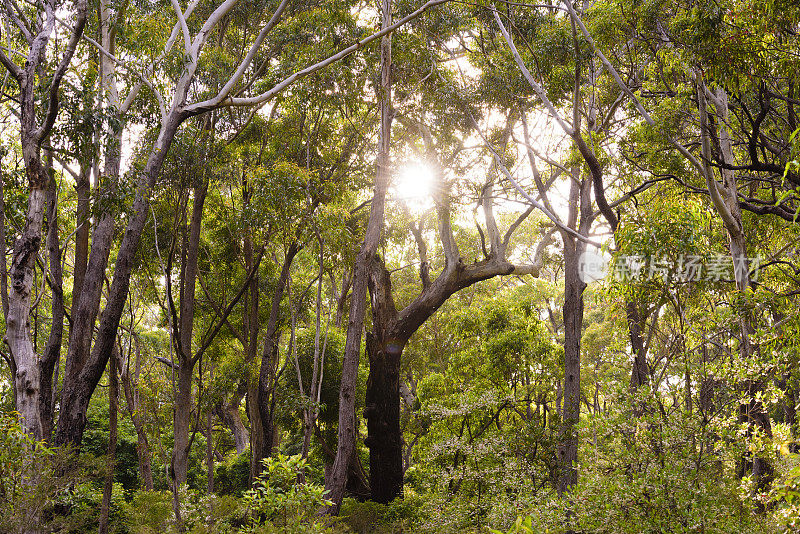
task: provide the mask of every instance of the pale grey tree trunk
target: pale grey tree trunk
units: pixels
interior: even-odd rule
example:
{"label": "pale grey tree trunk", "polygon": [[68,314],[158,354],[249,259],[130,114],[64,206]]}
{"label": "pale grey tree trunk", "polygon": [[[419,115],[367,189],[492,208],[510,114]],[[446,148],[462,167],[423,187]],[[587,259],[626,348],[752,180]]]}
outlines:
{"label": "pale grey tree trunk", "polygon": [[[745,299],[751,286],[750,266],[747,254],[747,244],[743,226],[735,172],[730,167],[734,165],[733,149],[728,128],[729,113],[727,92],[721,86],[713,91],[706,86],[702,72],[696,69],[695,73],[700,120],[701,140],[705,178],[713,205],[723,221],[727,233],[737,289]],[[767,437],[772,437],[770,417],[760,398],[765,388],[762,378],[747,378],[741,386],[747,398],[739,406],[739,422],[747,426],[749,435],[760,432]],[[768,486],[774,476],[774,470],[766,456],[746,454],[740,461],[739,473],[742,477],[751,472],[757,488],[762,490]],[[751,312],[741,309],[739,318],[740,356],[744,363],[758,357],[758,352],[752,345],[751,338],[753,331]],[[711,163],[711,130],[707,105],[709,98],[714,105],[717,119],[716,135],[722,161],[726,165],[721,169],[722,185],[716,181]]]}

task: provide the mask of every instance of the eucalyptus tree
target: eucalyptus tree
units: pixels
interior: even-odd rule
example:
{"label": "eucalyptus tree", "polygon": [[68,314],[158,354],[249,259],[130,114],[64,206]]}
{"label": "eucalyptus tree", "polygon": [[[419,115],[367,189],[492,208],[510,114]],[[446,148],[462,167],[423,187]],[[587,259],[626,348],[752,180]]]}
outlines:
{"label": "eucalyptus tree", "polygon": [[[385,202],[390,179],[389,156],[392,123],[391,102],[392,79],[391,75],[392,61],[391,33],[387,32],[380,40],[380,81],[376,91],[380,105],[380,134],[372,201],[363,242],[353,267],[351,304],[346,335],[345,352],[343,356],[339,398],[339,413],[337,451],[332,468],[326,476],[325,485],[332,504],[328,511],[337,514],[344,495],[348,473],[356,445],[357,429],[355,411],[355,399],[362,334],[366,312],[366,299],[370,265],[377,251],[384,222]],[[392,0],[382,0],[380,6],[381,27],[384,31],[392,26]]]}
{"label": "eucalyptus tree", "polygon": [[[494,175],[490,172],[477,196],[485,223],[486,240],[483,257],[471,263],[463,258],[455,237],[451,186],[453,180],[446,175],[464,149],[464,141],[471,133],[469,115],[460,110],[458,105],[436,104],[434,100],[406,98],[395,106],[392,100],[393,72],[400,68],[410,75],[403,79],[402,94],[410,96],[414,89],[433,96],[438,92],[450,93],[451,74],[443,72],[437,53],[423,52],[419,64],[394,63],[392,45],[387,39],[382,50],[381,86],[378,91],[381,108],[381,131],[375,188],[367,231],[354,277],[347,351],[356,351],[362,317],[354,314],[360,301],[358,289],[362,268],[371,301],[372,317],[371,327],[367,333],[366,348],[370,368],[364,411],[368,432],[365,442],[370,451],[370,487],[372,500],[387,503],[403,494],[403,442],[400,423],[400,373],[402,352],[412,335],[455,293],[476,283],[496,276],[538,274],[544,249],[550,243],[549,238],[542,239],[530,264],[511,260],[513,234],[533,211],[525,209],[502,233],[495,218],[493,203]],[[404,126],[408,144],[420,146],[417,157],[430,167],[436,217],[435,227],[440,240],[430,250],[422,229],[426,221],[410,225],[419,255],[421,288],[410,297],[407,306],[398,309],[389,271],[385,260],[376,255],[381,229],[384,225],[386,197],[390,176],[395,177],[400,173],[395,164],[389,171],[390,154],[400,148],[392,138],[391,124],[394,117]],[[337,507],[344,484],[341,459],[352,455],[352,392],[353,362],[346,353],[340,396],[339,450],[333,474],[325,482]],[[441,273],[433,279],[429,274],[434,254],[441,255]],[[382,4],[383,26],[391,24],[392,5]],[[448,119],[434,120],[428,112],[450,114]],[[408,50],[397,47],[401,58],[410,57]],[[507,132],[513,127],[513,120],[506,127]],[[411,46],[419,44],[411,37]]]}
{"label": "eucalyptus tree", "polygon": [[[69,349],[74,355],[67,361],[84,362],[79,371],[68,373],[64,385],[58,427],[55,442],[79,444],[86,421],[85,415],[89,400],[108,360],[127,295],[137,250],[149,213],[150,196],[172,142],[181,124],[189,118],[218,108],[259,106],[272,99],[298,80],[331,65],[380,37],[380,32],[365,37],[356,43],[306,67],[299,67],[275,80],[269,80],[266,88],[257,83],[262,68],[250,73],[267,36],[280,30],[282,16],[291,4],[285,0],[261,13],[265,18],[251,17],[251,23],[263,22],[246,43],[242,43],[241,56],[231,62],[236,66],[220,76],[219,90],[212,93],[200,84],[202,67],[213,48],[212,34],[243,8],[234,0],[228,0],[203,10],[196,10],[200,2],[192,2],[185,8],[173,2],[175,22],[170,22],[171,32],[163,37],[163,61],[172,61],[179,55],[180,72],[167,79],[165,87],[152,83],[147,73],[117,57],[100,43],[92,43],[104,56],[132,73],[138,83],[145,84],[155,98],[160,118],[143,166],[135,170],[133,178],[135,193],[124,233],[116,258],[113,277],[99,323],[95,342],[89,351],[90,333],[94,327],[94,315],[85,316],[85,332],[73,325],[71,339],[82,346]],[[389,32],[418,16],[441,1],[431,1],[383,32]],[[100,284],[90,272],[92,263],[91,257],[84,284],[93,283]],[[182,41],[182,52],[173,52],[173,45]],[[98,254],[98,264],[104,263],[102,254]],[[261,64],[264,69],[268,62],[265,58]]]}
{"label": "eucalyptus tree", "polygon": [[[605,149],[602,139],[610,136],[620,99],[605,91],[600,69],[585,58],[579,44],[574,25],[570,28],[553,16],[553,8],[531,14],[533,20],[519,23],[529,39],[542,40],[542,47],[555,46],[555,55],[550,57],[532,56],[536,62],[538,79],[532,74],[502,18],[515,21],[520,15],[509,10],[492,10],[494,21],[499,29],[508,51],[504,56],[514,62],[526,84],[526,92],[540,101],[545,114],[549,115],[563,134],[569,139],[573,149],[573,161],[557,162],[551,154],[537,153],[526,118],[523,116],[523,143],[539,201],[521,191],[554,222],[562,237],[564,258],[565,293],[563,310],[564,348],[563,422],[558,450],[559,472],[557,487],[559,493],[565,493],[577,483],[578,434],[576,426],[580,418],[581,384],[581,343],[584,308],[583,293],[587,285],[580,271],[589,236],[595,219],[602,214],[614,233],[620,220],[607,200],[601,149]],[[566,174],[570,184],[568,210],[565,221],[557,215],[552,204],[552,191],[548,191],[551,180],[543,179],[536,160],[544,161],[557,175]],[[557,72],[559,61],[566,62],[572,70],[561,77],[546,79],[546,72]],[[596,214],[592,207],[592,191],[599,210]],[[584,92],[587,85],[597,89]],[[511,175],[506,169],[506,176],[513,182]],[[632,342],[637,339],[632,329]]]}
{"label": "eucalyptus tree", "polygon": [[[135,198],[116,260],[110,292],[98,326],[96,342],[92,342],[115,224],[113,214],[104,213],[97,222],[88,263],[72,315],[77,319],[71,327],[56,443],[79,443],[85,423],[86,406],[107,362],[127,295],[135,255],[148,214],[149,197],[175,133],[186,119],[220,107],[257,106],[268,101],[299,79],[339,61],[381,36],[372,34],[324,59],[313,58],[308,66],[298,66],[265,85],[256,83],[267,63],[259,57],[260,68],[251,71],[266,36],[280,30],[281,17],[290,6],[288,13],[302,11],[305,6],[291,6],[288,0],[264,7],[257,17],[249,17],[257,29],[247,34],[250,41],[242,43],[241,53],[227,73],[220,75],[219,92],[204,95],[201,66],[212,53],[208,37],[244,8],[235,0],[206,6],[195,0],[185,8],[173,2],[174,19],[168,21],[163,8],[150,14],[162,19],[171,31],[153,36],[162,43],[154,61],[133,54],[117,53],[115,43],[129,6],[101,3],[99,11],[100,40],[86,36],[86,40],[101,56],[102,90],[114,117],[111,140],[105,148],[105,174],[112,183],[119,173],[121,128],[132,105],[145,86],[158,110],[158,133],[153,137],[146,164],[135,172]],[[19,110],[23,156],[29,175],[29,217],[16,243],[16,252],[11,267],[11,289],[8,300],[7,335],[14,357],[14,376],[19,375],[18,402],[29,432],[41,438],[42,432],[38,411],[41,374],[31,347],[28,316],[34,259],[39,250],[47,181],[40,150],[55,121],[58,110],[60,84],[77,49],[88,16],[85,2],[75,3],[75,23],[71,26],[62,20],[62,8],[53,1],[32,9],[13,2],[4,5],[4,13],[16,33],[7,36],[7,46],[0,60],[20,87]],[[169,63],[180,64],[180,73],[155,81],[152,74]],[[131,82],[124,100],[118,96],[119,73],[129,74]],[[387,31],[397,28],[443,0],[431,1]],[[50,38],[62,26],[69,38],[59,41]],[[50,80],[41,98],[35,98],[45,76]],[[59,57],[49,75],[46,60],[55,54]],[[15,54],[26,59],[24,67],[15,62]],[[18,43],[25,45],[28,53],[18,52]],[[176,42],[182,44],[182,52],[174,52]],[[61,299],[59,282],[53,292]],[[79,261],[78,280],[83,269]]]}
{"label": "eucalyptus tree", "polygon": [[[633,18],[626,20],[628,34],[645,44],[636,68],[624,82],[615,65],[606,57],[578,14],[567,5],[571,17],[593,51],[653,133],[650,140],[682,155],[687,170],[667,172],[659,168],[648,169],[650,173],[673,178],[689,191],[707,195],[726,232],[737,295],[738,334],[740,362],[756,367],[761,354],[750,338],[755,330],[753,268],[750,262],[753,245],[748,243],[745,212],[774,216],[785,221],[794,221],[796,209],[797,170],[787,166],[792,132],[798,127],[792,100],[795,86],[784,70],[795,71],[798,65],[790,50],[796,46],[796,13],[785,12],[773,5],[758,8],[743,2],[722,13],[710,2],[690,9],[680,3],[669,4],[673,16],[666,18],[657,13],[633,11]],[[739,422],[747,426],[749,435],[771,436],[770,417],[760,398],[765,386],[764,376],[748,376],[739,385],[746,396],[739,409]],[[758,487],[765,487],[773,473],[766,454],[744,457],[742,473],[751,470]],[[621,2],[613,8],[623,11],[629,6]],[[648,110],[641,102],[653,101]],[[773,38],[782,46],[773,47]],[[644,66],[654,60],[653,68]],[[678,104],[671,112],[667,106]]]}
{"label": "eucalyptus tree", "polygon": [[[39,440],[43,437],[44,431],[40,415],[40,395],[50,395],[50,391],[41,391],[41,374],[52,373],[51,361],[58,357],[61,339],[56,339],[42,363],[32,348],[30,324],[31,292],[35,277],[34,266],[41,247],[42,229],[46,208],[49,185],[53,179],[42,159],[42,146],[54,126],[59,110],[59,87],[68,69],[86,24],[87,4],[84,0],[74,4],[74,23],[69,27],[66,42],[53,39],[58,17],[64,6],[52,0],[34,7],[22,7],[15,2],[5,2],[3,8],[4,17],[14,25],[14,33],[6,36],[4,50],[0,50],[0,61],[18,86],[20,137],[28,189],[28,198],[25,222],[16,239],[9,273],[11,282],[8,295],[3,295],[6,330],[5,340],[9,347],[13,364],[12,372],[17,410],[22,417],[24,430]],[[50,58],[55,58],[55,69],[49,70]],[[50,232],[55,232],[55,222],[50,219]],[[56,290],[55,300],[59,301],[63,296]],[[46,107],[40,108],[37,102],[46,102]],[[50,213],[55,213],[54,199]],[[58,334],[60,326],[54,329],[56,338]],[[24,61],[18,65],[17,56]]]}

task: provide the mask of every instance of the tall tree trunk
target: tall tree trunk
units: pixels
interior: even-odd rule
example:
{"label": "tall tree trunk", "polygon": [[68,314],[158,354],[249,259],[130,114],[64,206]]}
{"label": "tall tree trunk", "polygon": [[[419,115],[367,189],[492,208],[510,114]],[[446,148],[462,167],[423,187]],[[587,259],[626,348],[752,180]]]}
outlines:
{"label": "tall tree trunk", "polygon": [[[580,275],[580,259],[586,247],[585,243],[566,232],[562,231],[565,287],[563,315],[564,325],[564,374],[562,414],[562,422],[560,432],[560,440],[557,448],[559,472],[557,490],[559,494],[567,493],[578,481],[577,456],[579,441],[576,427],[580,417],[581,342],[584,307],[583,292],[586,286]],[[579,171],[575,170],[571,186],[569,210],[571,227],[580,218],[578,232],[585,236],[591,223],[590,182],[586,178],[579,183]]]}
{"label": "tall tree trunk", "polygon": [[[89,219],[90,211],[88,196],[89,190],[88,171],[84,171],[78,182],[78,229],[76,240],[75,272],[72,317],[65,367],[65,383],[77,381],[88,359],[95,326],[100,307],[103,286],[119,214],[107,209],[101,211],[91,237],[91,252],[86,257],[89,237]],[[124,123],[121,113],[116,81],[115,63],[105,54],[100,54],[100,101],[108,114],[116,119],[106,140],[102,175],[97,177],[96,187],[111,199],[117,195],[122,151],[122,138]],[[99,4],[100,26],[100,40],[105,49],[113,53],[115,45],[115,34],[109,0],[101,0]]]}
{"label": "tall tree trunk", "polygon": [[564,252],[565,274],[565,298],[563,312],[565,334],[564,345],[564,373],[562,421],[560,442],[558,446],[559,468],[558,493],[563,494],[577,483],[577,460],[578,438],[576,427],[580,416],[580,351],[581,329],[584,307],[582,294],[586,284],[579,279],[578,260],[582,252],[580,242],[565,243]]}
{"label": "tall tree trunk", "polygon": [[[697,96],[700,120],[701,143],[703,158],[703,169],[708,190],[714,206],[721,218],[728,234],[730,255],[732,259],[737,289],[744,300],[751,285],[746,238],[744,231],[735,171],[730,168],[734,165],[733,149],[728,127],[729,119],[728,96],[724,88],[719,87],[713,92],[706,86],[702,72],[695,70]],[[759,432],[769,438],[772,434],[770,418],[761,400],[765,385],[760,377],[747,377],[741,385],[746,396],[739,408],[739,422],[746,425],[750,435]],[[740,461],[740,475],[751,472],[759,491],[765,489],[772,480],[774,472],[766,456],[746,453]],[[752,365],[751,360],[758,358],[758,351],[752,346],[751,339],[753,331],[751,312],[744,306],[739,311],[740,358],[747,365]],[[717,118],[716,141],[722,161],[728,167],[721,169],[722,184],[717,183],[711,164],[711,138],[714,133],[711,128],[706,100],[711,99],[716,109]]]}
{"label": "tall tree trunk", "polygon": [[90,224],[90,178],[91,166],[86,165],[81,167],[75,187],[77,196],[76,215],[76,224],[73,273],[73,302],[78,302],[87,267],[89,248]]}
{"label": "tall tree trunk", "polygon": [[[8,321],[9,304],[8,283],[6,230],[5,213],[6,208],[5,203],[4,184],[5,182],[4,169],[2,160],[5,155],[4,151],[0,149],[0,252],[3,254],[0,258],[0,300],[2,304],[3,320],[6,325]],[[17,406],[16,391],[14,385],[16,373],[16,367],[13,356],[3,354],[3,356],[9,366],[11,374],[12,392],[12,399],[15,407]]]}
{"label": "tall tree trunk", "polygon": [[116,358],[116,351],[109,360],[108,371],[108,376],[109,384],[108,388],[109,410],[109,441],[107,453],[107,472],[105,476],[104,488],[103,492],[98,530],[99,534],[107,534],[109,531],[109,518],[110,504],[112,495],[116,461],[116,453],[118,426],[117,422],[118,408],[118,386]]}
{"label": "tall tree trunk", "polygon": [[[0,148],[0,252],[3,254],[0,257],[0,301],[2,304],[3,320],[7,322],[9,308],[8,297],[7,245],[6,240],[7,236],[6,229],[5,213],[6,209],[5,200],[5,182],[4,163],[2,160],[5,155],[5,151]],[[13,364],[13,357],[8,363]]]}
{"label": "tall tree trunk", "polygon": [[32,288],[35,278],[34,265],[40,250],[42,228],[46,206],[49,175],[41,160],[40,141],[34,134],[36,130],[33,91],[33,71],[27,83],[20,82],[22,104],[21,117],[21,140],[25,172],[29,188],[26,218],[21,233],[16,240],[9,272],[11,282],[8,301],[8,312],[6,320],[6,341],[15,363],[14,387],[17,410],[21,416],[23,429],[36,439],[43,439],[43,428],[40,413],[41,375],[38,358],[31,340],[30,309]]}
{"label": "tall tree trunk", "polygon": [[231,398],[218,404],[215,408],[217,415],[230,430],[233,437],[237,454],[243,454],[249,447],[249,439],[247,430],[242,420],[240,412],[240,405],[242,400],[247,394],[247,380],[241,380]]}
{"label": "tall tree trunk", "polygon": [[[392,120],[391,105],[391,38],[389,33],[381,39],[381,74],[379,96],[381,115],[380,141],[373,195],[365,236],[353,270],[352,294],[343,361],[339,397],[338,441],[335,460],[325,482],[329,500],[334,503],[327,512],[337,514],[344,495],[350,463],[355,449],[357,432],[355,412],[356,390],[361,340],[366,308],[367,286],[371,265],[377,250],[384,222],[385,199],[390,178],[389,159]],[[382,29],[391,25],[391,0],[381,0]]]}
{"label": "tall tree trunk", "polygon": [[[322,293],[322,289],[324,278],[324,241],[318,233],[319,255],[319,266],[315,310],[316,321],[315,328],[314,351],[312,363],[312,375],[308,393],[309,407],[303,412],[304,420],[304,433],[301,454],[302,458],[307,458],[309,453],[312,435],[317,421],[324,369],[324,361],[328,338],[328,328],[326,320],[326,331],[324,340],[321,347]],[[302,388],[302,381],[299,386]]]}
{"label": "tall tree trunk", "polygon": [[143,416],[138,399],[138,383],[141,366],[141,353],[137,345],[134,381],[136,385],[136,390],[132,387],[130,374],[127,369],[123,369],[121,373],[121,378],[128,414],[130,417],[137,436],[137,458],[140,481],[145,490],[152,491],[154,487],[151,462],[151,455],[148,437],[144,427]]}
{"label": "tall tree trunk", "polygon": [[387,339],[386,334],[379,326],[374,325],[374,331],[367,334],[366,347],[370,368],[367,385],[364,415],[367,420],[368,437],[364,441],[370,452],[370,478],[371,500],[386,504],[397,498],[402,497],[403,487],[403,443],[400,422],[400,382],[399,378],[401,357],[404,344],[392,339]]}
{"label": "tall tree trunk", "polygon": [[174,427],[174,444],[172,456],[172,471],[175,491],[178,491],[181,485],[187,483],[188,469],[189,445],[192,405],[192,392],[193,366],[181,365],[177,371],[178,379],[173,421]]}
{"label": "tall tree trunk", "polygon": [[344,316],[345,308],[352,281],[352,273],[346,269],[342,277],[341,289],[336,299],[336,313],[335,324],[337,328],[341,328]]}
{"label": "tall tree trunk", "polygon": [[187,481],[191,416],[193,410],[192,393],[192,379],[197,358],[192,348],[195,307],[195,292],[197,280],[197,270],[203,213],[208,184],[206,177],[201,177],[201,183],[194,187],[192,211],[184,251],[181,269],[179,330],[177,347],[178,357],[178,380],[174,411],[174,433],[173,466],[175,486],[176,491]]}
{"label": "tall tree trunk", "polygon": [[[59,87],[70,63],[85,26],[87,7],[85,0],[77,0],[75,8],[75,22],[63,53],[49,54],[47,50],[55,26],[54,5],[40,6],[28,21],[25,15],[6,4],[6,15],[16,19],[21,16],[34,34],[30,36],[23,66],[19,66],[1,51],[1,62],[20,87],[16,100],[19,104],[20,140],[28,190],[26,218],[15,244],[9,273],[11,282],[6,317],[6,342],[11,353],[15,402],[24,431],[36,439],[42,439],[44,431],[40,413],[41,375],[38,358],[31,340],[30,309],[32,288],[35,278],[35,262],[40,250],[43,223],[50,175],[42,164],[41,145],[53,128],[59,109]],[[55,70],[45,69],[51,59],[55,59]],[[45,93],[39,91],[43,86]]]}
{"label": "tall tree trunk", "polygon": [[251,454],[250,463],[250,477],[251,483],[261,472],[261,460],[268,454],[264,452],[266,447],[263,431],[264,427],[261,418],[258,398],[259,394],[258,381],[256,376],[250,376],[248,382],[248,388],[246,400],[246,407],[250,424],[250,437],[249,441]]}
{"label": "tall tree trunk", "polygon": [[626,317],[628,326],[630,343],[634,358],[631,372],[630,385],[630,389],[632,392],[649,383],[650,375],[650,371],[646,357],[645,343],[642,334],[642,325],[641,316],[636,301],[626,301],[625,305],[626,309]]}
{"label": "tall tree trunk", "polygon": [[22,231],[16,240],[9,272],[10,277],[9,306],[6,322],[6,342],[16,365],[16,371],[13,382],[17,410],[21,417],[23,429],[36,439],[43,439],[43,430],[40,412],[40,398],[41,388],[39,358],[35,352],[31,338],[30,309],[32,289],[35,277],[34,267],[36,258],[40,249],[42,227],[46,204],[48,175],[41,162],[38,144],[27,134],[23,125],[22,140],[23,154],[29,188],[27,213]]}
{"label": "tall tree trunk", "polygon": [[271,303],[270,312],[265,332],[264,346],[260,368],[258,386],[258,405],[263,445],[259,457],[254,458],[257,474],[261,472],[261,461],[271,454],[275,439],[275,423],[274,418],[275,400],[275,390],[277,383],[277,370],[279,359],[279,332],[278,323],[280,311],[280,305],[288,283],[292,264],[296,256],[302,248],[297,241],[293,241],[287,250]]}
{"label": "tall tree trunk", "polygon": [[206,455],[207,477],[207,492],[209,495],[213,493],[214,489],[214,461],[213,430],[213,414],[210,409],[207,414],[206,423]]}
{"label": "tall tree trunk", "polygon": [[[132,207],[132,212],[116,258],[114,275],[99,326],[95,343],[88,360],[75,379],[65,376],[58,426],[55,441],[57,445],[69,444],[79,445],[85,428],[87,410],[90,398],[101,376],[111,352],[119,323],[126,301],[137,250],[149,213],[149,196],[179,126],[185,117],[179,112],[170,112],[165,119],[147,162],[139,177],[137,191]],[[87,273],[86,281],[90,280]]]}
{"label": "tall tree trunk", "polygon": [[[246,384],[246,410],[250,425],[250,432],[249,445],[251,453],[250,462],[250,480],[251,482],[261,473],[261,461],[265,454],[264,450],[265,446],[259,403],[259,375],[249,371]],[[244,335],[246,342],[244,349],[248,370],[252,368],[252,363],[256,360],[258,353],[258,339],[260,328],[259,313],[260,297],[258,272],[251,278],[245,299],[243,321],[245,331]],[[250,234],[246,233],[244,238],[243,249],[245,267],[248,272],[254,269],[254,258],[252,238]],[[246,172],[243,171],[242,178],[243,200],[243,209],[247,209],[250,203],[251,194]]]}
{"label": "tall tree trunk", "polygon": [[48,340],[40,361],[40,378],[41,382],[40,407],[40,415],[42,426],[42,437],[47,440],[51,439],[55,393],[57,386],[57,376],[54,383],[54,371],[60,357],[63,334],[63,323],[65,315],[63,297],[63,286],[61,262],[61,252],[58,235],[58,210],[57,187],[52,168],[52,157],[47,158],[50,177],[48,188],[47,226],[46,245],[48,257],[52,291],[51,303],[52,317],[51,328]]}

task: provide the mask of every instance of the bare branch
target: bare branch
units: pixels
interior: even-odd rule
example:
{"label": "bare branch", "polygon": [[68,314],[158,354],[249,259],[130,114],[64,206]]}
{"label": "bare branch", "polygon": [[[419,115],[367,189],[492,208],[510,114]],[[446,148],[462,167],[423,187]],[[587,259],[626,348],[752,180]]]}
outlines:
{"label": "bare branch", "polygon": [[19,29],[27,42],[31,44],[33,40],[32,32],[28,26],[23,14],[18,4],[12,0],[4,0],[5,10],[9,17]]}
{"label": "bare branch", "polygon": [[[42,124],[36,132],[34,137],[40,142],[48,135],[54,124],[59,109],[58,89],[70,63],[85,27],[86,21],[87,4],[86,0],[78,0],[77,4],[76,21],[69,41],[60,61],[52,78],[49,91],[49,103],[46,117]],[[52,18],[55,19],[54,13]]]}
{"label": "bare branch", "polygon": [[185,17],[178,1],[179,0],[171,0],[172,6],[176,14],[184,39],[184,46],[185,54],[189,55],[191,53],[192,45],[191,37]]}
{"label": "bare branch", "polygon": [[556,229],[551,227],[542,237],[542,240],[538,243],[532,264],[514,265],[513,275],[524,275],[529,274],[535,277],[539,277],[544,261],[544,253],[547,246],[555,242],[553,235]]}
{"label": "bare branch", "polygon": [[267,35],[279,21],[282,14],[288,4],[288,0],[283,0],[276,10],[271,18],[261,30],[251,46],[247,54],[240,64],[236,71],[215,97],[209,100],[212,106],[216,106],[226,98],[228,97],[232,89],[242,78],[247,69],[251,64],[257,52]]}
{"label": "bare branch", "polygon": [[0,61],[3,65],[18,82],[21,78],[23,73],[22,69],[13,62],[0,48]]}
{"label": "bare branch", "polygon": [[[523,132],[525,139],[525,143],[524,143],[535,182],[539,193],[539,197],[542,201],[544,205],[551,213],[555,214],[555,211],[550,203],[548,195],[536,162],[534,149],[530,143],[530,139],[528,123],[524,113],[522,115]],[[565,172],[568,169],[561,167]]]}
{"label": "bare branch", "polygon": [[696,80],[698,103],[700,115],[700,128],[703,158],[703,164],[702,169],[709,193],[716,210],[720,215],[725,225],[729,230],[740,231],[739,225],[726,205],[724,200],[721,195],[719,186],[713,176],[713,172],[708,163],[711,159],[710,139],[706,101],[705,84],[700,74],[696,72]]}
{"label": "bare branch", "polygon": [[564,121],[547,96],[546,93],[539,83],[535,80],[526,66],[515,46],[511,37],[501,19],[496,9],[492,9],[493,15],[508,46],[515,60],[523,75],[548,110],[550,114],[558,123],[564,132],[571,137],[574,133],[574,129]]}
{"label": "bare branch", "polygon": [[559,228],[565,232],[582,241],[600,248],[602,245],[592,240],[573,229],[563,224],[557,216],[525,191],[502,162],[498,153],[480,129],[478,123],[470,113],[470,118],[474,125],[476,131],[483,140],[486,146],[497,159],[498,167],[508,180],[523,197],[535,207],[539,209]]}
{"label": "bare branch", "polygon": [[506,232],[503,239],[502,246],[503,250],[506,251],[510,241],[513,234],[516,230],[528,217],[533,211],[535,209],[534,206],[529,206],[509,227]]}
{"label": "bare branch", "polygon": [[235,306],[249,287],[250,282],[258,271],[262,259],[267,245],[263,245],[260,250],[255,260],[253,267],[248,274],[237,293],[228,305],[223,311],[216,324],[211,326],[206,333],[200,347],[192,359],[195,361],[199,360],[200,358],[209,347],[219,331],[226,322],[228,317]]}
{"label": "bare branch", "polygon": [[296,81],[328,66],[357,51],[372,42],[392,32],[407,23],[417,18],[430,8],[446,2],[448,0],[430,0],[421,7],[397,22],[375,33],[353,45],[342,50],[321,61],[294,73],[267,91],[259,95],[251,97],[227,97],[216,105],[213,100],[206,100],[186,106],[185,111],[191,115],[196,115],[210,110],[218,106],[247,106],[260,104],[269,100]]}

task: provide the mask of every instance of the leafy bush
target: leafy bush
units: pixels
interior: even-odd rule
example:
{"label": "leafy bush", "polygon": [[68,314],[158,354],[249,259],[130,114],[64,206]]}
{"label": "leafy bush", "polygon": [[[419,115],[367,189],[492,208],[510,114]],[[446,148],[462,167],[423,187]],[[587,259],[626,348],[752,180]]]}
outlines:
{"label": "leafy bush", "polygon": [[238,500],[231,496],[219,496],[193,490],[184,489],[181,493],[181,517],[184,529],[191,534],[205,534],[216,533],[220,534],[234,532],[235,525],[243,523]]}
{"label": "leafy bush", "polygon": [[251,454],[249,450],[244,453],[230,455],[223,461],[215,466],[214,485],[215,491],[220,495],[232,495],[240,498],[249,487],[250,465]]}
{"label": "leafy bush", "polygon": [[72,451],[50,448],[42,441],[37,441],[22,430],[17,413],[0,413],[0,532],[8,533],[28,531],[34,525],[45,530],[53,517],[51,509],[58,504],[65,490],[76,482],[83,475],[79,462],[75,462],[75,456]]}
{"label": "leafy bush", "polygon": [[135,493],[130,503],[124,505],[124,513],[126,517],[126,524],[131,534],[157,534],[168,532],[173,522],[172,494],[165,491],[140,491]]}
{"label": "leafy bush", "polygon": [[387,512],[387,505],[369,501],[360,502],[356,500],[347,498],[343,502],[340,509],[340,516],[346,525],[350,527],[354,533],[361,534],[369,534],[377,531],[379,527],[383,526],[385,516]]}
{"label": "leafy bush", "polygon": [[269,532],[268,528],[272,528],[268,523],[275,527],[295,527],[304,523],[309,523],[321,507],[332,505],[331,501],[325,499],[326,491],[323,486],[302,481],[308,462],[299,455],[287,456],[279,455],[263,460],[264,470],[254,483],[253,487],[244,493],[243,502],[249,522],[247,532]]}
{"label": "leafy bush", "polygon": [[[97,530],[99,523],[100,513],[103,494],[103,485],[101,480],[90,480],[76,485],[61,494],[54,509],[59,514],[53,514],[49,525],[52,530],[61,534],[80,534]],[[113,483],[109,514],[109,527],[112,532],[126,532],[124,523],[125,493],[121,483]]]}
{"label": "leafy bush", "polygon": [[518,517],[511,529],[506,532],[500,531],[501,530],[490,529],[491,534],[534,534],[535,531],[533,529],[532,519],[529,515],[529,517],[522,518],[524,517]]}
{"label": "leafy bush", "polygon": [[418,520],[418,516],[423,504],[423,499],[412,491],[406,489],[404,499],[396,499],[387,505],[369,501],[360,502],[353,499],[344,499],[340,511],[340,517],[344,524],[357,534],[385,534],[408,532]]}
{"label": "leafy bush", "polygon": [[800,454],[789,454],[787,460],[790,464],[784,475],[778,478],[770,495],[771,504],[781,532],[787,533],[800,531],[800,462]]}

